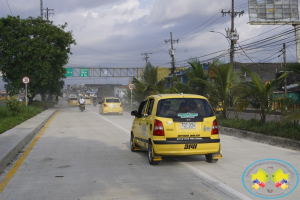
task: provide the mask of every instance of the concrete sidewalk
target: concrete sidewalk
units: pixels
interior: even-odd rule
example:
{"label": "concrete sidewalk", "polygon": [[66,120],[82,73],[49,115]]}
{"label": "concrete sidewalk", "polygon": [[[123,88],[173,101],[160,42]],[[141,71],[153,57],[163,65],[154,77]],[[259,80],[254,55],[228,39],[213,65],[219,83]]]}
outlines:
{"label": "concrete sidewalk", "polygon": [[49,120],[56,112],[57,110],[56,106],[52,108],[46,110],[32,118],[7,131],[5,132],[0,135],[0,173],[6,168],[8,164],[10,164],[19,153],[31,140],[41,129]]}

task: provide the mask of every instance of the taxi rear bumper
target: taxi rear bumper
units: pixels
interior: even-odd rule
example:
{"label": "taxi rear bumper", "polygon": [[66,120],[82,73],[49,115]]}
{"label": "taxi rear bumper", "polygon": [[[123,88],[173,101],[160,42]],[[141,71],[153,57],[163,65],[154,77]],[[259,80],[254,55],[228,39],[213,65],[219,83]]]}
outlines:
{"label": "taxi rear bumper", "polygon": [[206,140],[196,141],[164,141],[154,140],[153,143],[153,147],[155,151],[155,154],[165,156],[171,156],[192,155],[199,155],[212,154],[219,153],[220,151],[220,139],[212,139],[205,141]]}

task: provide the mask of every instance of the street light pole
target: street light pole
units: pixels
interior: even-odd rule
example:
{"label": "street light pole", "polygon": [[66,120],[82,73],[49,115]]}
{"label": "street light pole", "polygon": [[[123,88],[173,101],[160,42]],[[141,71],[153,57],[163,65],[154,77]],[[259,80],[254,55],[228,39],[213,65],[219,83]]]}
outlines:
{"label": "street light pole", "polygon": [[211,30],[208,32],[218,33],[224,36],[228,42],[230,46],[231,45],[229,41],[228,37],[227,37],[222,33],[217,31]]}

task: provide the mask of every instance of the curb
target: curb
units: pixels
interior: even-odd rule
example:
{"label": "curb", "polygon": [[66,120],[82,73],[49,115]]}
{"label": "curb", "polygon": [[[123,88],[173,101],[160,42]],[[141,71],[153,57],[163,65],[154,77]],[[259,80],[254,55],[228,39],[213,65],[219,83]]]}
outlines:
{"label": "curb", "polygon": [[220,133],[226,135],[232,136],[245,139],[262,143],[266,143],[269,144],[283,147],[288,148],[296,149],[300,150],[300,141],[293,140],[280,137],[264,135],[264,134],[257,133],[248,131],[244,131],[239,129],[230,128],[226,127],[218,126]]}
{"label": "curb", "polygon": [[5,132],[0,135],[0,174],[5,169],[31,140],[41,129],[49,120],[56,112],[57,110],[56,108],[52,108],[46,110],[13,128]]}

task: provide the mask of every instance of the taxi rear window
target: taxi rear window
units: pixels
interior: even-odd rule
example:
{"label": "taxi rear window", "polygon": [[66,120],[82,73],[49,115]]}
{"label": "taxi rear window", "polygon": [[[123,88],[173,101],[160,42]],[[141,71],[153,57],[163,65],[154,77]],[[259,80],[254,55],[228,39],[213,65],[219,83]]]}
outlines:
{"label": "taxi rear window", "polygon": [[106,99],[106,102],[109,103],[119,103],[121,101],[118,99]]}
{"label": "taxi rear window", "polygon": [[77,100],[77,98],[69,98],[69,100]]}
{"label": "taxi rear window", "polygon": [[90,98],[88,97],[83,98],[86,99],[90,100]]}
{"label": "taxi rear window", "polygon": [[170,118],[186,118],[187,116],[188,115],[194,117],[209,117],[214,116],[213,110],[212,109],[210,105],[206,99],[190,98],[173,98],[169,99],[163,99],[158,102],[156,116]]}

